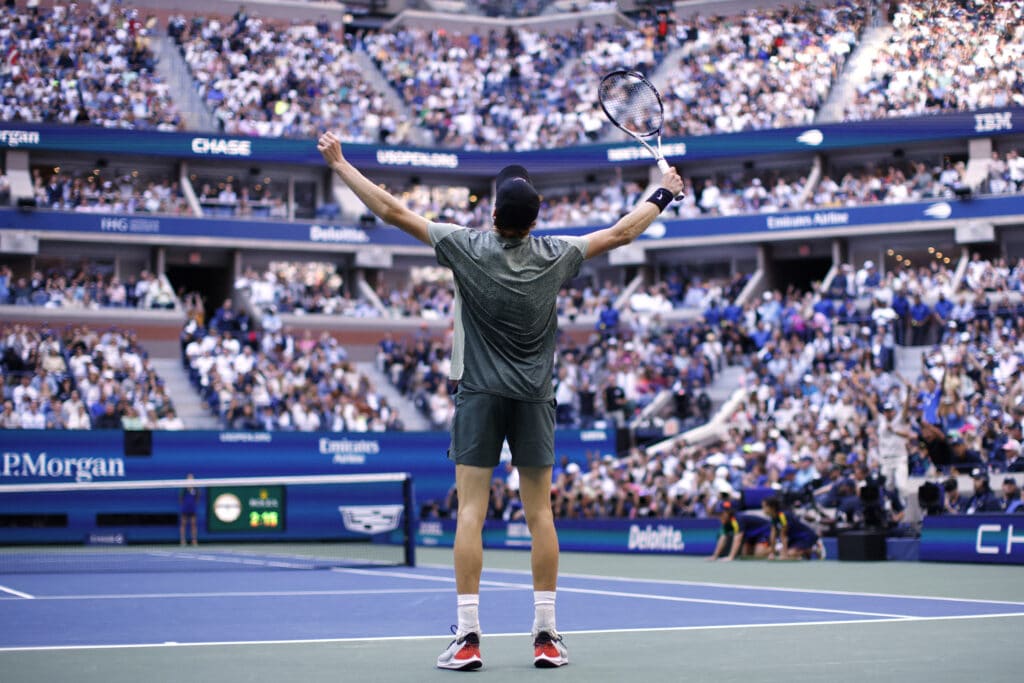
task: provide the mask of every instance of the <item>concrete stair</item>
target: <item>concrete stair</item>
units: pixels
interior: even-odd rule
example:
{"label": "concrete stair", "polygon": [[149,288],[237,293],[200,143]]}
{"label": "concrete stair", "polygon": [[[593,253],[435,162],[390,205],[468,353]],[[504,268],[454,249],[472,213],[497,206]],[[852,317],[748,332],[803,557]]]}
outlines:
{"label": "concrete stair", "polygon": [[910,382],[915,382],[922,372],[924,368],[924,364],[922,358],[922,354],[928,351],[932,347],[926,346],[908,346],[904,347],[898,346],[895,349],[895,370]]}
{"label": "concrete stair", "polygon": [[815,123],[832,123],[841,121],[844,117],[846,105],[854,98],[857,86],[865,80],[869,74],[875,57],[895,30],[891,25],[884,24],[866,28],[858,44],[851,54],[839,78],[834,85],[823,103],[815,119]]}
{"label": "concrete stair", "polygon": [[187,430],[217,430],[221,429],[220,421],[210,413],[201,397],[192,385],[188,375],[179,358],[152,358],[152,364],[159,376],[164,380],[168,395],[172,398],[176,410]]}
{"label": "concrete stair", "polygon": [[726,366],[716,374],[715,379],[712,383],[707,386],[706,391],[712,402],[713,408],[716,410],[740,387],[744,377],[745,369],[742,365],[734,365],[730,366]]}
{"label": "concrete stair", "polygon": [[152,41],[152,47],[157,58],[156,73],[168,84],[172,101],[176,102],[189,130],[196,131],[216,131],[220,129],[219,123],[207,106],[197,89],[188,66],[174,41],[163,32]]}
{"label": "concrete stair", "polygon": [[404,425],[405,431],[428,431],[432,429],[430,422],[418,409],[412,401],[401,395],[382,371],[378,370],[374,362],[357,362],[356,366],[361,373],[368,377],[381,396],[398,412]]}

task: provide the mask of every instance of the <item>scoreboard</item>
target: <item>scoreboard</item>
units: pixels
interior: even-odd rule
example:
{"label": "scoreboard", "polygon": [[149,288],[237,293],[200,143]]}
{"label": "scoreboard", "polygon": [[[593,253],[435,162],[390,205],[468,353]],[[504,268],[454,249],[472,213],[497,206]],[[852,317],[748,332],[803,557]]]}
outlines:
{"label": "scoreboard", "polygon": [[285,530],[286,508],[285,486],[281,485],[264,486],[226,487],[210,487],[207,491],[207,526],[209,532],[230,531],[279,532]]}

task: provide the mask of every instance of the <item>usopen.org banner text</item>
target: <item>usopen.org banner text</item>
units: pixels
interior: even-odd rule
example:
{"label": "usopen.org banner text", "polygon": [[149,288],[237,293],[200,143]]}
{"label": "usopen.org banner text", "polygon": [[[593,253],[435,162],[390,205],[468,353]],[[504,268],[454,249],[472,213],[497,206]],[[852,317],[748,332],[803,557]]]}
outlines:
{"label": "usopen.org banner text", "polygon": [[387,149],[378,149],[375,156],[377,163],[384,166],[415,167],[450,169],[455,169],[459,167],[459,158],[457,154],[450,153],[415,150]]}
{"label": "usopen.org banner text", "polygon": [[0,470],[0,483],[15,483],[11,480],[25,478],[73,480],[77,482],[84,482],[125,477],[125,463],[122,457],[52,457],[45,452],[3,452]]}

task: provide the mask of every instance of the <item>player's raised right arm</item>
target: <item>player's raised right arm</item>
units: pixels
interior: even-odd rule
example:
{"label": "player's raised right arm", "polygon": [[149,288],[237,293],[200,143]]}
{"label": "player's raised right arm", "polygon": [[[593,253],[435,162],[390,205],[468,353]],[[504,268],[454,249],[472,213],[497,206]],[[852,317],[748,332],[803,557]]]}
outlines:
{"label": "player's raised right arm", "polygon": [[328,165],[359,198],[373,214],[386,223],[397,227],[418,240],[431,245],[427,227],[428,223],[427,219],[413,212],[392,195],[368,179],[343,156],[339,139],[332,133],[328,132],[320,137],[317,146]]}
{"label": "player's raised right arm", "polygon": [[671,167],[661,178],[661,187],[645,200],[641,202],[611,227],[593,232],[586,236],[588,244],[586,258],[593,258],[621,246],[631,243],[649,227],[676,195],[682,191],[683,182],[675,169]]}

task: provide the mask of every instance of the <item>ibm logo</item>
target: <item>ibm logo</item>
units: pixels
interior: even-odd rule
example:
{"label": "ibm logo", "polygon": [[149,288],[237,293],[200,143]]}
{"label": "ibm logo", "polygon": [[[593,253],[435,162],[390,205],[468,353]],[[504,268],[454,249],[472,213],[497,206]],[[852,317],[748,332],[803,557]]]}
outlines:
{"label": "ibm logo", "polygon": [[983,133],[986,132],[994,132],[1006,130],[1013,130],[1012,112],[998,112],[996,113],[983,113],[974,115],[975,123],[975,132]]}

